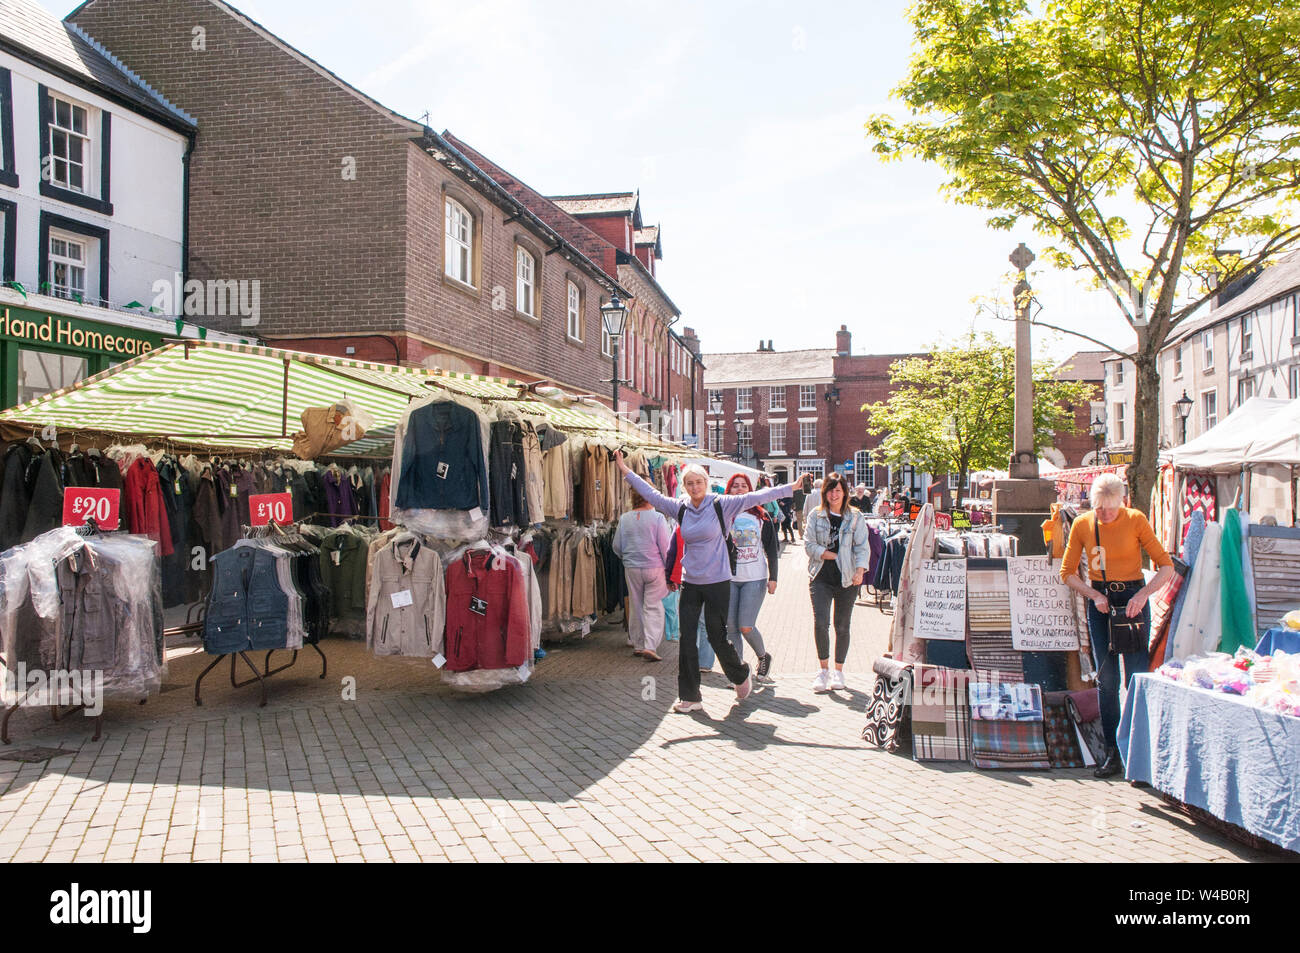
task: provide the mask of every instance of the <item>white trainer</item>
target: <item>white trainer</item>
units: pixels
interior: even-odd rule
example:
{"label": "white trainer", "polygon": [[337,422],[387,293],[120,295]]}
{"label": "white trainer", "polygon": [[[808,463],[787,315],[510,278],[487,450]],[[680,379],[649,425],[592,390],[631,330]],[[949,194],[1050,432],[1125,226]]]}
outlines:
{"label": "white trainer", "polygon": [[830,677],[827,669],[821,669],[813,681],[812,688],[815,693],[821,694],[830,691]]}
{"label": "white trainer", "polygon": [[842,670],[837,669],[832,672],[830,678],[830,683],[829,687],[831,691],[842,690],[846,689],[845,677]]}
{"label": "white trainer", "polygon": [[673,707],[673,711],[677,713],[689,713],[695,711],[702,711],[704,707],[701,702],[678,701]]}

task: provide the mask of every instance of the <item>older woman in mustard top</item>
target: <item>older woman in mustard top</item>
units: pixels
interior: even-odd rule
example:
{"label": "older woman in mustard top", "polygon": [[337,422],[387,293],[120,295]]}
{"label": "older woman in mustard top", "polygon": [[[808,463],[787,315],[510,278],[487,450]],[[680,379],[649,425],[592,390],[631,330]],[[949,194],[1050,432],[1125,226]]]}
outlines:
{"label": "older woman in mustard top", "polygon": [[[1061,581],[1088,600],[1088,625],[1094,663],[1096,669],[1102,726],[1107,745],[1106,759],[1093,773],[1098,777],[1114,776],[1124,770],[1115,740],[1120,718],[1119,693],[1119,664],[1122,653],[1126,685],[1134,673],[1149,668],[1148,646],[1118,654],[1112,648],[1110,634],[1111,606],[1122,607],[1128,619],[1144,618],[1149,633],[1150,619],[1149,598],[1163,588],[1175,573],[1171,559],[1156,537],[1147,519],[1139,510],[1125,507],[1125,484],[1115,474],[1102,474],[1093,481],[1090,493],[1093,511],[1074,520],[1060,571]],[[1149,583],[1143,580],[1142,557],[1144,550],[1158,570]],[[1087,549],[1090,586],[1078,576],[1079,562]]]}

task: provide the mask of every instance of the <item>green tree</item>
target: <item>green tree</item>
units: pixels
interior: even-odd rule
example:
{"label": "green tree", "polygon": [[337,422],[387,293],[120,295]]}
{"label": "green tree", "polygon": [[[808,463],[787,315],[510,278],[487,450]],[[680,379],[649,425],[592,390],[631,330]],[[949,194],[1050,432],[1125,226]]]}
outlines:
{"label": "green tree", "polygon": [[[976,469],[1005,469],[1011,453],[1014,416],[1015,349],[987,333],[977,336],[972,333],[962,343],[936,348],[927,356],[907,358],[890,365],[891,393],[889,400],[861,407],[868,416],[868,433],[886,436],[880,445],[884,461],[894,467],[906,462],[934,474],[957,473],[960,487],[966,486],[968,474]],[[1052,445],[1056,432],[1077,433],[1073,411],[1066,409],[1094,399],[1094,385],[1076,381],[1059,381],[1052,376],[1053,363],[1045,361],[1034,365],[1034,426],[1035,452]]]}
{"label": "green tree", "polygon": [[[908,74],[896,92],[912,112],[910,122],[875,115],[865,124],[876,151],[885,156],[913,155],[938,164],[947,172],[946,191],[955,201],[994,211],[990,224],[1007,230],[1023,220],[1056,243],[1044,257],[1053,265],[1086,273],[1111,292],[1137,337],[1134,461],[1129,477],[1135,501],[1146,500],[1155,477],[1160,410],[1157,356],[1173,330],[1212,296],[1216,287],[1272,262],[1300,239],[1300,228],[1286,218],[1300,190],[1300,6],[1224,0],[917,0],[910,10],[917,46]],[[1124,349],[1070,329],[1056,327],[1122,353]]]}

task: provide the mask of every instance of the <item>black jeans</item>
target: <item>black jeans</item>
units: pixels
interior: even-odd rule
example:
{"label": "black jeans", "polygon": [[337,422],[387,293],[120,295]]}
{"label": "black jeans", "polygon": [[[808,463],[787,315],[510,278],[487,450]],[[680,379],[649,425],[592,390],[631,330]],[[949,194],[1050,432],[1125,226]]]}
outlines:
{"label": "black jeans", "polygon": [[[1119,697],[1120,689],[1119,661],[1122,654],[1124,666],[1124,682],[1127,689],[1135,673],[1148,671],[1149,663],[1149,649],[1120,654],[1110,650],[1109,618],[1098,611],[1093,600],[1088,600],[1087,614],[1092,656],[1096,670],[1102,728],[1107,747],[1117,747],[1117,731],[1121,717]],[[1107,592],[1108,599],[1114,598],[1113,606],[1126,602],[1132,595]],[[1144,604],[1142,616],[1150,628],[1150,603]],[[1092,588],[1100,590],[1105,584],[1094,582]]]}
{"label": "black jeans", "polygon": [[851,616],[859,588],[854,586],[845,587],[833,586],[819,579],[813,579],[809,585],[814,615],[814,634],[819,661],[827,661],[830,655],[829,644],[829,629],[831,618],[831,607],[834,606],[835,648],[835,662],[841,666],[846,659],[850,641]]}
{"label": "black jeans", "polygon": [[708,640],[722,666],[728,680],[737,685],[743,683],[750,674],[749,666],[741,661],[734,646],[727,637],[727,617],[730,606],[730,580],[704,585],[682,583],[679,609],[680,629],[681,634],[678,679],[678,696],[681,701],[696,702],[701,701],[698,646],[696,636],[701,611],[703,609]]}

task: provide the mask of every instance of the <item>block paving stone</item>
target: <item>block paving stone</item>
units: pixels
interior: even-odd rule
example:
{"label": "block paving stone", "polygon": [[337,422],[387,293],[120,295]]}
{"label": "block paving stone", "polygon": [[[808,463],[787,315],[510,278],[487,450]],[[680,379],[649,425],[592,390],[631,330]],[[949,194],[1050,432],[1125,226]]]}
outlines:
{"label": "block paving stone", "polygon": [[441,685],[436,671],[423,660],[372,658],[360,642],[329,638],[321,647],[330,661],[323,681],[317,652],[305,649],[295,666],[267,681],[268,705],[259,709],[257,686],[231,688],[225,662],[203,681],[203,706],[194,705],[194,680],[209,660],[194,639],[171,646],[163,692],[146,703],[108,702],[99,742],[89,721],[76,715],[54,723],[44,709],[22,709],[10,721],[15,744],[60,747],[67,753],[39,765],[0,760],[0,861],[286,862],[827,860],[860,861],[1277,861],[1183,817],[1150,791],[1092,778],[1089,771],[983,772],[964,765],[926,765],[872,748],[859,738],[872,685],[871,663],[885,648],[891,616],[868,604],[855,608],[847,692],[816,696],[809,685],[817,667],[802,548],[794,545],[782,554],[778,591],[764,603],[758,625],[774,657],[774,683],[739,705],[719,670],[703,676],[705,712],[684,717],[669,712],[676,695],[677,643],[665,643],[660,664],[632,657],[619,624],[599,626],[588,638],[554,643],[526,685],[481,695],[461,694]]}

